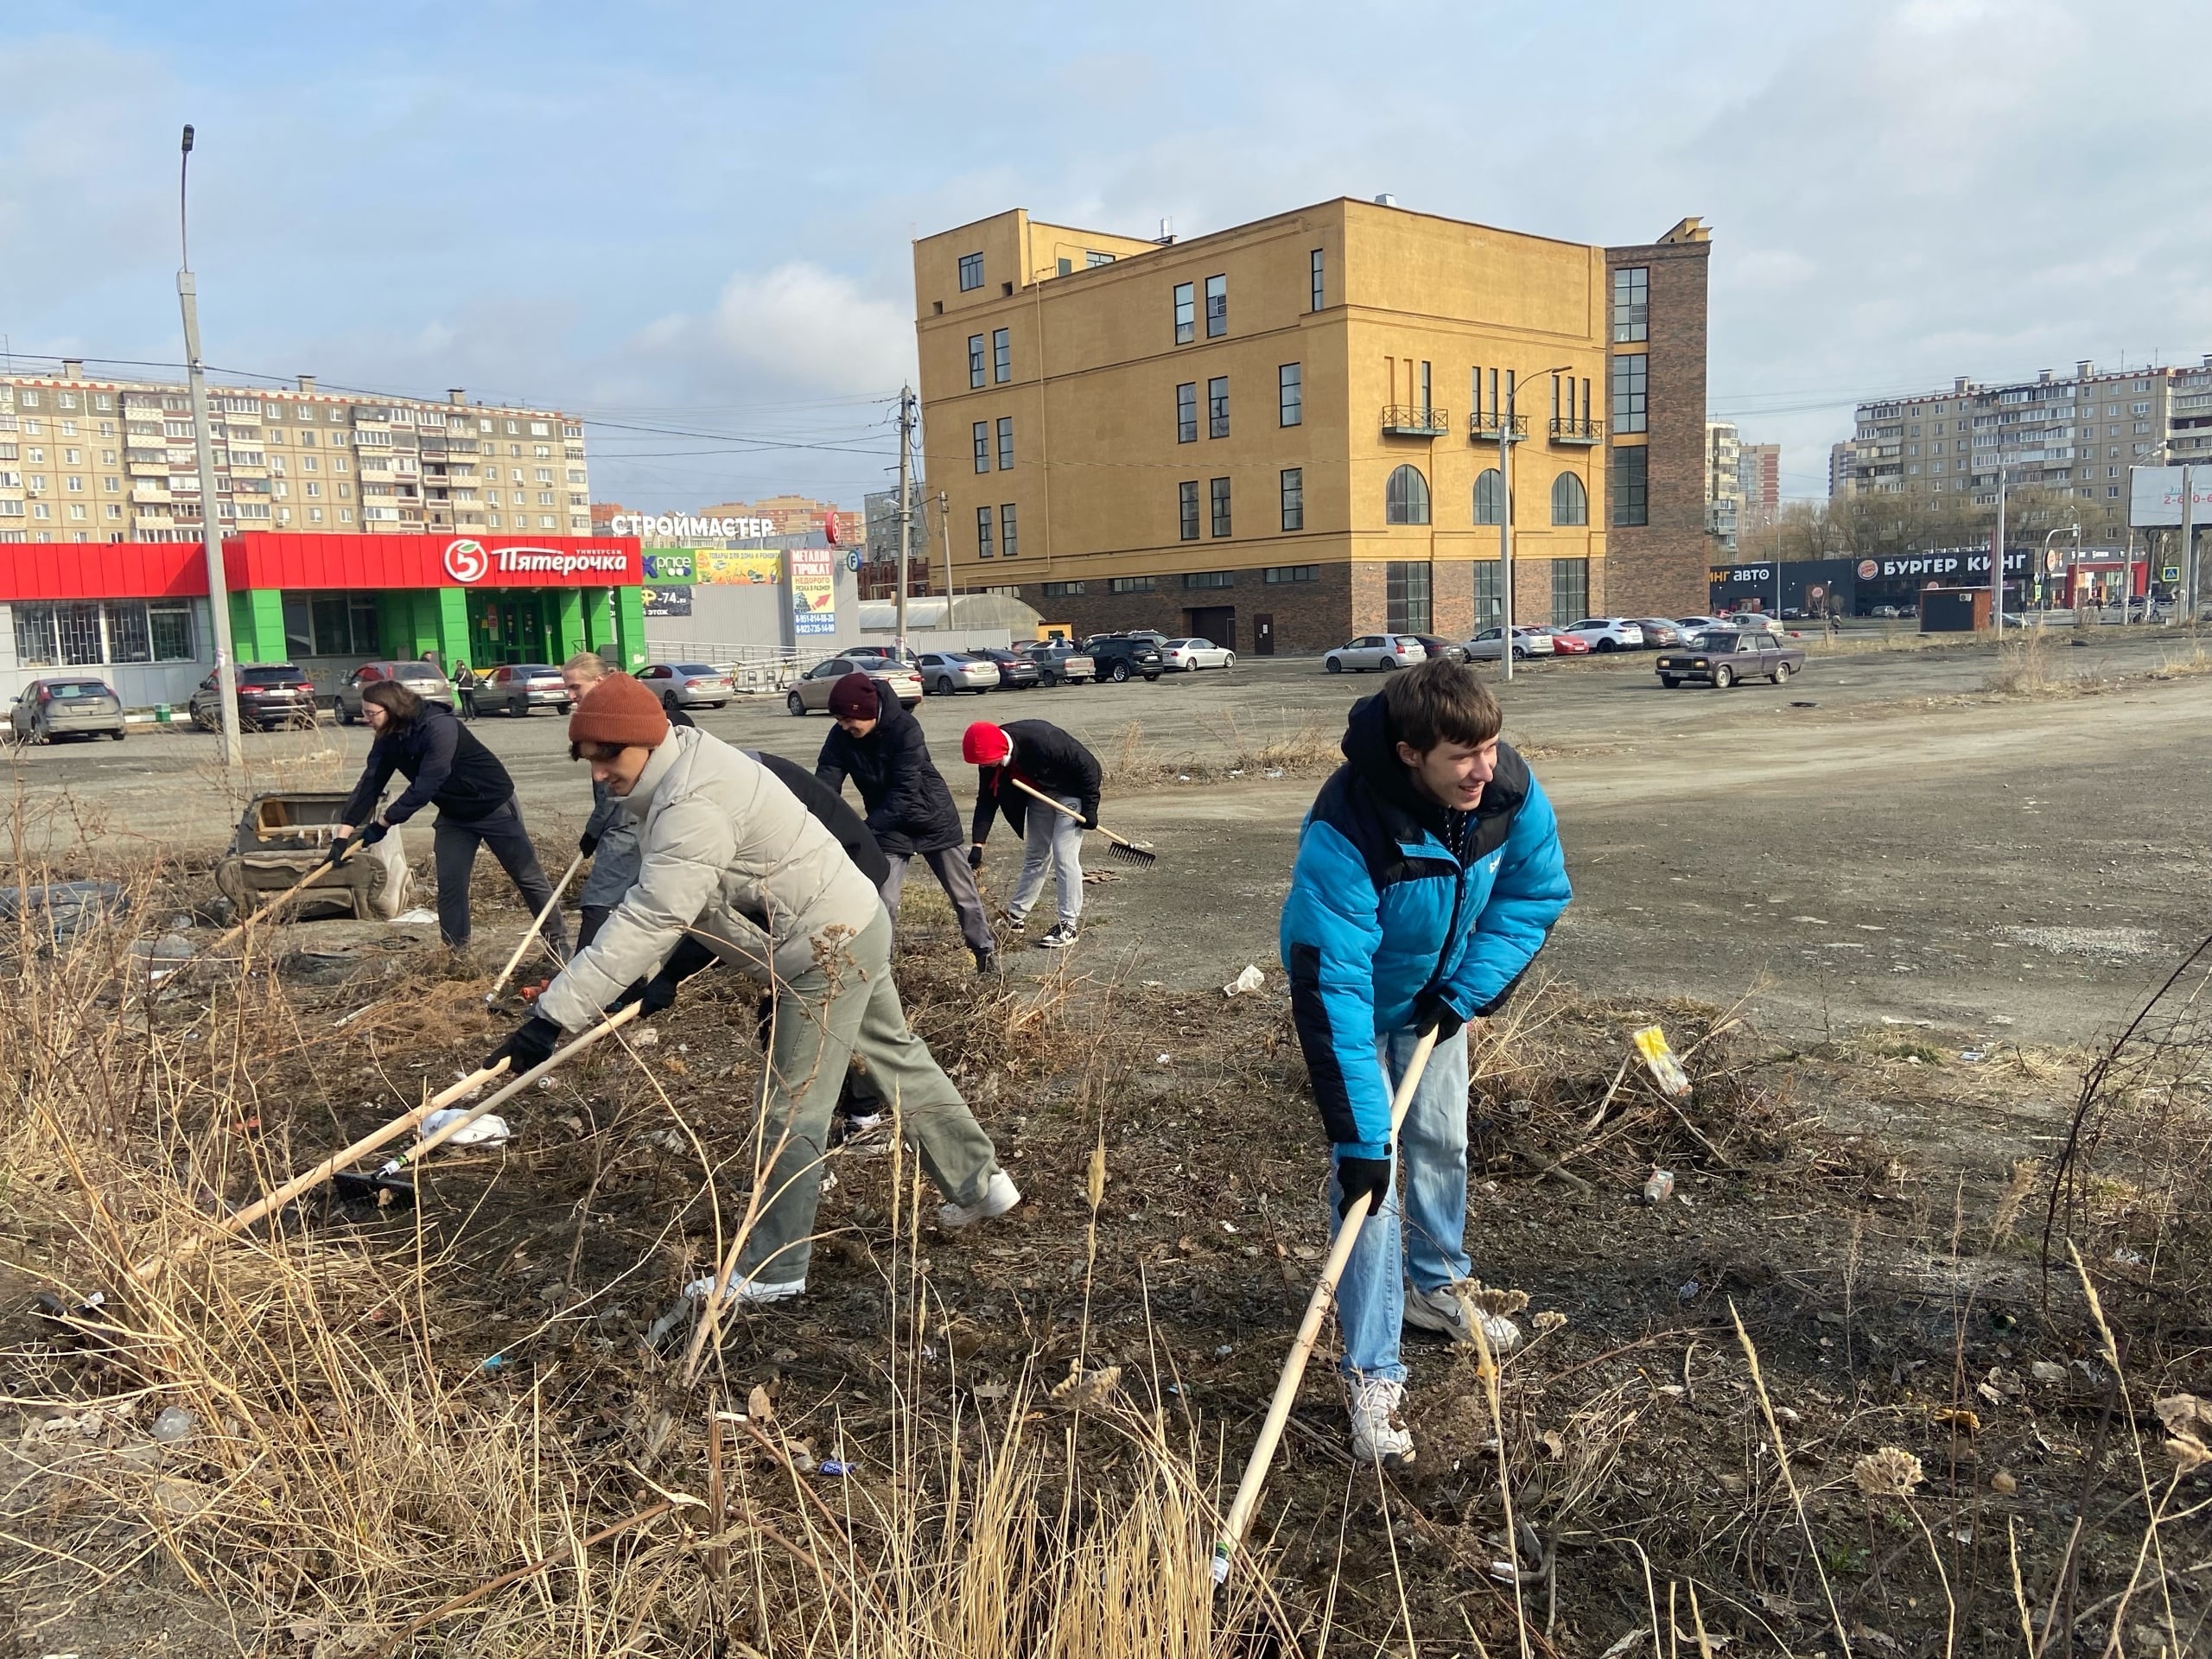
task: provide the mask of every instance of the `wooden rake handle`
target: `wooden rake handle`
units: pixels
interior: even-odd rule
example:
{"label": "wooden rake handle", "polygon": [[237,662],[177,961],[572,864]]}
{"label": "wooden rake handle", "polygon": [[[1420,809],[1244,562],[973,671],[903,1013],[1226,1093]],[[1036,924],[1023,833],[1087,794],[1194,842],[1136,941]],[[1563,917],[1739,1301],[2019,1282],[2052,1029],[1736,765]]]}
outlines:
{"label": "wooden rake handle", "polygon": [[[1007,781],[1062,815],[1081,822],[1082,814],[1022,780],[1009,774]],[[1139,852],[1145,851],[1129,840],[1098,825],[1095,831],[1115,844]]]}
{"label": "wooden rake handle", "polygon": [[[1292,1350],[1285,1363],[1258,1439],[1250,1455],[1215,1550],[1212,1571],[1216,1585],[1225,1581],[1232,1556],[1240,1547],[1259,1500],[1269,1467],[1338,1285],[1372,1205],[1372,1194],[1356,1200],[1345,1213],[1311,1296]],[[1393,1146],[1438,1039],[1433,1027],[1422,1033],[1392,1099],[1390,1133]]]}
{"label": "wooden rake handle", "polygon": [[557,906],[561,895],[582,864],[585,855],[578,851],[558,883],[555,885],[550,896],[508,960],[486,996],[486,1003],[494,1001],[533,941],[538,937],[545,924]]}
{"label": "wooden rake handle", "polygon": [[272,913],[331,870],[340,867],[350,858],[359,844],[358,836],[346,838],[337,861],[318,862],[305,876],[232,927],[206,949],[205,954],[220,950]]}

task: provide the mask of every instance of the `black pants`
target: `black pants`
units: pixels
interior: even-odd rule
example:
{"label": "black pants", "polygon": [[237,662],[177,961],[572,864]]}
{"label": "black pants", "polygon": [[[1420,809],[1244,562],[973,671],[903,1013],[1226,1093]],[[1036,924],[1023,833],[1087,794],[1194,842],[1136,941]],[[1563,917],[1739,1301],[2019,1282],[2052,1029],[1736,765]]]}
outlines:
{"label": "black pants", "polygon": [[614,906],[585,905],[581,907],[581,920],[576,944],[578,951],[588,948],[613,912]]}
{"label": "black pants", "polygon": [[473,689],[461,689],[457,692],[460,706],[460,718],[467,721],[474,721],[476,717],[475,698],[476,693]]}
{"label": "black pants", "polygon": [[[464,823],[442,812],[434,832],[440,930],[446,944],[457,948],[467,943],[471,931],[468,898],[469,882],[479,845],[487,846],[511,879],[534,916],[550,902],[554,892],[540,865],[513,797],[486,817]],[[563,957],[567,956],[565,924],[557,910],[547,919],[543,937]]]}

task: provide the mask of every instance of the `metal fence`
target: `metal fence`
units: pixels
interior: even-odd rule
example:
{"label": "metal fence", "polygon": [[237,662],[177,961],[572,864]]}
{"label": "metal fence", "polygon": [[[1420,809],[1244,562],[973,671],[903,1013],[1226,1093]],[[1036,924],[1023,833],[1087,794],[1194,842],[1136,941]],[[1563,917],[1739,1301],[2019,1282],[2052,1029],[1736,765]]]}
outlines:
{"label": "metal fence", "polygon": [[731,675],[739,693],[766,695],[779,692],[821,659],[824,652],[817,648],[798,652],[753,644],[658,640],[649,637],[645,644],[649,659],[658,662],[705,662]]}

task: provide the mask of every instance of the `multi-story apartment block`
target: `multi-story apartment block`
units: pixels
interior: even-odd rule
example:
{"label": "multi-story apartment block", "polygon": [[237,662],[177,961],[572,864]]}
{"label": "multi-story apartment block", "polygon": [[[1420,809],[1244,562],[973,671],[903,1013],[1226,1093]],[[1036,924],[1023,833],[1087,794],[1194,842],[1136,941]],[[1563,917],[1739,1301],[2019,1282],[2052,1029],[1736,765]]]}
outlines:
{"label": "multi-story apartment block", "polygon": [[[2043,371],[2034,380],[1986,386],[1960,376],[1949,391],[1859,405],[1853,437],[1831,456],[1831,493],[1894,493],[1929,499],[1968,493],[1978,505],[1995,503],[2000,467],[2012,487],[2037,486],[2082,499],[2116,503],[2126,498],[2128,468],[2176,451],[2187,429],[2175,425],[2174,397],[2212,393],[2212,378],[2203,371],[2150,368],[2101,372],[2084,359],[2069,378]],[[2212,428],[2212,395],[2187,416]]]}
{"label": "multi-story apartment block", "polygon": [[1502,444],[1512,443],[1516,618],[1571,620],[1628,594],[1675,612],[1704,600],[1700,478],[1706,246],[1694,220],[1650,247],[1609,251],[1342,198],[1185,241],[1149,240],[1042,224],[1019,209],[918,240],[913,252],[929,493],[948,499],[956,584],[1009,591],[1077,631],[1160,626],[1258,652],[1322,648],[1364,630],[1466,633],[1501,615]]}
{"label": "multi-story apartment block", "polygon": [[1781,498],[1780,478],[1780,445],[1772,443],[1740,443],[1738,453],[1738,494],[1742,501],[1739,532],[1745,535],[1773,526],[1779,519]]}
{"label": "multi-story apartment block", "polygon": [[[301,376],[296,391],[213,386],[208,391],[217,523],[227,532],[259,530],[316,533],[478,531],[585,536],[591,533],[583,428],[557,411],[475,405],[457,388],[444,403],[321,393],[313,377]],[[87,378],[81,360],[64,360],[58,376],[0,376],[0,542],[200,541],[205,517],[188,395],[180,385]]]}
{"label": "multi-story apartment block", "polygon": [[1707,531],[1723,556],[1732,556],[1737,547],[1744,505],[1741,476],[1741,445],[1738,426],[1729,422],[1709,420],[1706,423],[1705,499]]}

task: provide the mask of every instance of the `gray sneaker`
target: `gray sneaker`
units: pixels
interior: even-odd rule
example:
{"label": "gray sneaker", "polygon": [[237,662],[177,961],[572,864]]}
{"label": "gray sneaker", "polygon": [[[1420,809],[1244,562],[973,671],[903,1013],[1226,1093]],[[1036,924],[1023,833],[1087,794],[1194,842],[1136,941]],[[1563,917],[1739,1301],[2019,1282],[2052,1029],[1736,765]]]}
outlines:
{"label": "gray sneaker", "polygon": [[1351,1428],[1352,1451],[1356,1464],[1400,1466],[1413,1464],[1415,1456],[1413,1439],[1400,1420],[1406,1393],[1402,1382],[1373,1378],[1354,1383],[1349,1414]]}
{"label": "gray sneaker", "polygon": [[1408,1287],[1403,1313],[1403,1323],[1419,1329],[1446,1335],[1460,1346],[1476,1345],[1469,1315],[1479,1319],[1492,1354],[1501,1357],[1514,1351],[1522,1342],[1522,1332],[1508,1317],[1478,1311],[1448,1287],[1424,1293]]}

